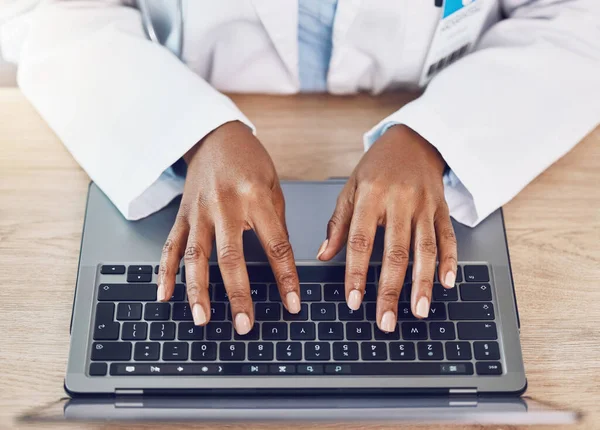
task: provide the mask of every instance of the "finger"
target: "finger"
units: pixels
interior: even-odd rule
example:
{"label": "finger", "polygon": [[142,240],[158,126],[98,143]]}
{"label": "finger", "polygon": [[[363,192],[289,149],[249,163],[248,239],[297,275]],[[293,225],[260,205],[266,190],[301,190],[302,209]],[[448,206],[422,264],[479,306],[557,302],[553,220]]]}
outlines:
{"label": "finger", "polygon": [[361,196],[356,203],[349,230],[347,243],[345,287],[346,299],[349,307],[354,310],[358,310],[362,301],[365,289],[367,274],[380,212],[375,201],[367,197]]}
{"label": "finger", "polygon": [[187,240],[189,228],[187,220],[182,216],[178,216],[163,247],[159,266],[158,279],[157,300],[162,302],[170,300],[174,291],[175,281],[175,277],[179,269],[180,262],[183,255]]}
{"label": "finger", "polygon": [[281,297],[284,298],[284,305],[289,312],[295,314],[301,311],[299,283],[293,252],[283,221],[279,218],[275,208],[265,205],[255,211],[252,217],[253,226],[267,256],[272,269],[275,276]]}
{"label": "finger", "polygon": [[419,215],[413,234],[414,252],[413,281],[411,302],[413,315],[419,318],[426,318],[429,314],[435,269],[437,249],[432,216],[424,215]]}
{"label": "finger", "polygon": [[438,278],[445,288],[454,288],[457,271],[457,241],[446,203],[444,207],[438,211],[435,222],[435,226],[438,248],[439,257]]}
{"label": "finger", "polygon": [[319,249],[317,255],[318,260],[327,261],[334,257],[346,244],[352,216],[354,209],[354,197],[356,188],[354,180],[350,179],[346,184],[338,197],[335,209],[327,225],[327,237]]}
{"label": "finger", "polygon": [[239,335],[245,335],[252,329],[254,322],[254,315],[247,270],[243,250],[242,236],[244,223],[234,217],[221,214],[216,223],[216,241],[218,262],[229,300],[235,328]]}
{"label": "finger", "polygon": [[208,262],[212,249],[212,245],[214,234],[214,227],[210,221],[203,219],[199,219],[192,224],[184,256],[184,260],[186,272],[186,282],[188,299],[195,325],[203,325],[207,324],[211,317],[210,307],[208,269]]}
{"label": "finger", "polygon": [[411,223],[411,211],[405,207],[404,208],[392,209],[386,217],[386,224],[384,240],[384,251],[377,298],[377,320],[380,330],[387,332],[393,332],[396,326],[399,297],[401,293],[410,255]]}

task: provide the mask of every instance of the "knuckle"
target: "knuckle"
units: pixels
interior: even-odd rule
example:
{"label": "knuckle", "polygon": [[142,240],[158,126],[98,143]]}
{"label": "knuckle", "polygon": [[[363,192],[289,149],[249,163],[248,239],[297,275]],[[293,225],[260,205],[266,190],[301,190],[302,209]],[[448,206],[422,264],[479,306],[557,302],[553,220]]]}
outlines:
{"label": "knuckle", "polygon": [[446,243],[451,245],[456,246],[457,242],[454,230],[452,227],[447,227],[442,229],[439,235],[441,240],[442,238]]}
{"label": "knuckle", "polygon": [[200,247],[193,245],[189,245],[185,250],[184,257],[184,261],[192,263],[196,262],[201,259],[200,258],[204,257],[204,253]]}
{"label": "knuckle", "polygon": [[432,289],[434,280],[433,281],[433,276],[426,275],[422,275],[416,279],[414,284],[416,288],[423,292],[426,292],[431,290]]}
{"label": "knuckle", "polygon": [[348,239],[348,248],[355,252],[361,253],[365,253],[370,250],[371,244],[371,239],[365,234],[361,232],[355,232],[350,235]]}
{"label": "knuckle", "polygon": [[248,301],[252,301],[248,291],[240,286],[238,287],[232,288],[229,290],[227,292],[230,303],[234,303],[238,305],[242,304]]}
{"label": "knuckle", "polygon": [[386,261],[389,266],[397,268],[405,266],[409,263],[410,252],[408,247],[400,244],[388,246],[385,250],[384,261]]}
{"label": "knuckle", "polygon": [[171,238],[168,238],[165,242],[162,250],[163,254],[168,254],[172,253],[175,249],[176,245],[177,245],[175,240]]}
{"label": "knuckle", "polygon": [[294,288],[297,281],[297,275],[289,270],[284,272],[277,275],[277,281],[278,285],[286,291],[290,291]]}
{"label": "knuckle", "polygon": [[380,288],[377,299],[383,304],[394,306],[398,303],[399,299],[400,291],[400,286],[396,287],[389,285],[385,285]]}
{"label": "knuckle", "polygon": [[432,237],[427,237],[417,240],[417,249],[420,254],[427,257],[435,257],[437,253],[437,245],[435,239]]}
{"label": "knuckle", "polygon": [[291,244],[286,239],[282,238],[278,238],[268,242],[267,247],[268,253],[273,259],[278,260],[286,259],[291,255],[292,251]]}
{"label": "knuckle", "polygon": [[198,283],[194,282],[190,282],[188,281],[186,289],[187,291],[188,297],[191,301],[195,301],[199,296],[200,290]]}
{"label": "knuckle", "polygon": [[218,253],[218,257],[219,265],[227,269],[241,264],[243,257],[242,251],[236,246],[228,244],[225,244],[219,249]]}

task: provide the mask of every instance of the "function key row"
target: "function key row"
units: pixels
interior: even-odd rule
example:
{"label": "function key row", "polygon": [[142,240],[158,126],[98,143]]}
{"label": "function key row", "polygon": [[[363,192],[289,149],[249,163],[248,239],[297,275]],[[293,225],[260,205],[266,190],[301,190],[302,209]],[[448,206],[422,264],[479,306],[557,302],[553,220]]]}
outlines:
{"label": "function key row", "polygon": [[307,342],[303,344],[299,342],[251,342],[247,343],[239,342],[163,342],[136,342],[133,348],[130,342],[95,342],[92,347],[92,361],[125,361],[131,359],[132,347],[134,361],[157,361],[161,359],[165,361],[218,361],[246,361],[300,361],[304,359],[308,361],[357,361],[361,359],[365,361],[413,361],[417,359],[424,361],[441,361],[445,359],[457,361],[469,361],[473,359],[473,352],[476,360],[485,361],[500,360],[500,354],[497,342],[476,342],[472,350],[469,342],[416,342],[361,342]]}

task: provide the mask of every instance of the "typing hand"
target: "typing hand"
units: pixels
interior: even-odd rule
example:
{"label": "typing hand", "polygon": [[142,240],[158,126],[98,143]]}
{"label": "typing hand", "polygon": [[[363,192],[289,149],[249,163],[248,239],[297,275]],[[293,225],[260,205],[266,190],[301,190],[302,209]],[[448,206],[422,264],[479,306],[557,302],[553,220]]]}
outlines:
{"label": "typing hand", "polygon": [[208,260],[211,255],[213,240],[216,240],[218,262],[229,299],[236,332],[243,335],[250,331],[254,323],[254,313],[243,250],[242,235],[244,230],[254,229],[265,250],[275,276],[283,302],[289,312],[296,313],[300,311],[299,283],[292,250],[289,240],[284,218],[284,198],[274,166],[267,152],[248,127],[239,122],[231,122],[220,127],[207,136],[183,157],[189,166],[181,204],[176,220],[164,247],[160,263],[158,297],[162,301],[168,301],[173,294],[176,274],[180,260],[184,258],[186,273],[187,292],[195,324],[204,325],[210,320],[211,312],[208,292],[209,284]]}
{"label": "typing hand", "polygon": [[400,125],[389,128],[363,157],[339,196],[336,208],[328,224],[326,240],[319,251],[318,259],[326,261],[334,257],[347,243],[345,290],[348,307],[358,310],[364,294],[367,271],[377,225],[385,226],[384,250],[377,302],[377,324],[382,331],[391,332],[396,328],[399,297],[405,280],[411,245],[414,251],[413,282],[411,301],[412,313],[419,318],[427,318],[430,306],[437,254],[439,258],[439,279],[446,288],[453,288],[457,269],[457,254],[456,241],[445,198],[442,179],[445,163],[436,149],[418,134],[406,126]]}

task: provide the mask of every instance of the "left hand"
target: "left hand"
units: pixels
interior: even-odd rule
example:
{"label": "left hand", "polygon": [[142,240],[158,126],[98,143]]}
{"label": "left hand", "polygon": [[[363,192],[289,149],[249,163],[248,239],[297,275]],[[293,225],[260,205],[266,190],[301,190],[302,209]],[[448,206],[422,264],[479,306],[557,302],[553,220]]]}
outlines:
{"label": "left hand", "polygon": [[445,163],[438,151],[420,135],[404,125],[396,125],[387,130],[362,158],[338,198],[336,208],[327,226],[327,237],[320,249],[317,258],[323,261],[331,260],[347,243],[345,287],[346,297],[349,308],[357,310],[360,306],[364,295],[367,272],[377,226],[385,226],[384,248],[377,300],[377,325],[383,332],[395,331],[397,321],[398,303],[409,261],[410,249],[414,250],[413,278],[411,300],[412,313],[418,318],[426,318],[429,312],[437,256],[439,260],[438,276],[445,288],[453,288],[457,270],[457,249],[455,236],[444,195],[443,174]]}

